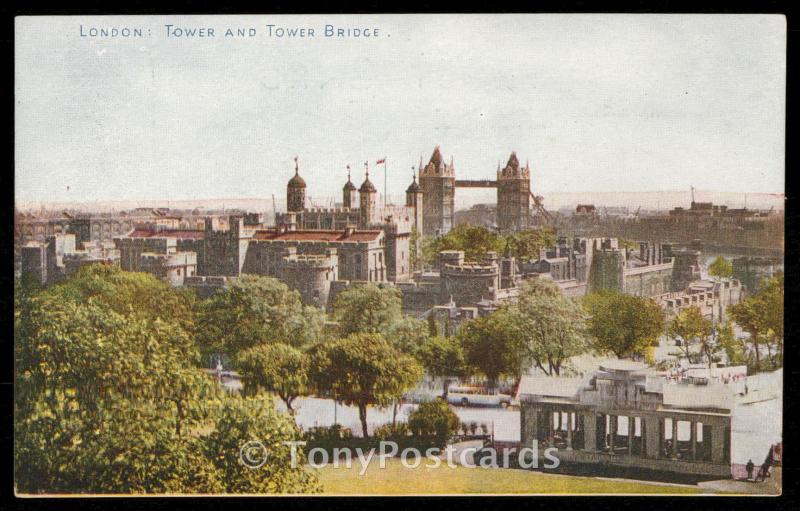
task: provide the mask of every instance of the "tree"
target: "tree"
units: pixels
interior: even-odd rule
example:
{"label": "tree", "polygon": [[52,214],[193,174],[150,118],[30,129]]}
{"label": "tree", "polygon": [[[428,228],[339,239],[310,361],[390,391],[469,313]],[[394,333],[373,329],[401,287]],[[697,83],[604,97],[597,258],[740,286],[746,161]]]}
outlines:
{"label": "tree", "polygon": [[383,287],[373,283],[353,285],[338,294],[334,302],[333,311],[334,320],[338,323],[340,336],[346,337],[355,333],[385,333],[390,326],[402,318],[402,294],[396,287]]}
{"label": "tree", "polygon": [[584,297],[583,304],[589,316],[589,331],[594,340],[594,347],[600,351],[609,351],[619,358],[629,357],[635,354],[643,354],[646,347],[656,345],[659,337],[664,331],[664,314],[660,307],[650,299],[611,291],[601,291]]}
{"label": "tree", "polygon": [[[221,460],[219,451],[210,450],[209,431],[217,432],[215,439],[223,438],[231,398],[196,366],[197,350],[188,331],[194,323],[184,293],[175,290],[151,276],[102,267],[83,270],[65,282],[19,300],[20,310],[15,312],[15,481],[17,490],[24,493],[218,493],[246,488],[291,491],[305,487],[295,482],[308,479],[302,468],[293,468],[289,457],[273,459],[275,478],[265,480],[269,473],[248,474],[261,480],[261,486],[240,485],[239,478],[248,476],[236,458],[237,475]],[[257,416],[260,439],[277,441],[294,437],[281,434],[280,424],[293,422],[288,417],[265,420]],[[230,442],[228,456],[237,456],[241,443]],[[169,314],[183,311],[188,316],[171,318]],[[243,428],[241,417],[228,421]]]}
{"label": "tree", "polygon": [[[466,374],[465,361],[463,349],[461,345],[455,337],[437,337],[426,338],[424,342],[420,345],[414,354],[415,357],[425,369],[430,376],[435,377],[462,376]],[[443,391],[447,391],[445,379]]]}
{"label": "tree", "polygon": [[500,236],[499,243],[500,247],[500,253],[507,257],[514,257],[522,260],[535,259],[539,258],[540,249],[553,246],[556,241],[555,231],[551,228],[544,228],[540,229],[528,229]]}
{"label": "tree", "polygon": [[687,359],[691,361],[692,357],[692,346],[699,344],[700,352],[708,352],[709,348],[709,338],[713,330],[713,325],[711,321],[703,317],[701,310],[696,306],[691,306],[680,311],[672,320],[669,324],[667,334],[674,339],[681,341],[681,347]]}
{"label": "tree", "polygon": [[384,337],[397,349],[402,352],[407,354],[412,355],[425,343],[429,336],[429,325],[423,320],[418,319],[411,316],[403,316],[387,326],[383,332]]}
{"label": "tree", "polygon": [[715,277],[720,278],[731,278],[733,274],[733,268],[732,263],[722,256],[718,256],[708,267],[708,274]]}
{"label": "tree", "polygon": [[380,334],[355,333],[343,338],[316,345],[311,351],[310,380],[318,393],[349,405],[357,405],[364,438],[368,437],[367,418],[367,405],[388,406],[419,382],[422,376],[422,371],[419,365],[413,358],[398,351]]}
{"label": "tree", "polygon": [[[301,449],[297,449],[297,466],[292,466],[291,446],[285,442],[302,441],[302,433],[288,415],[276,413],[272,400],[263,396],[247,398],[232,397],[226,401],[221,409],[213,431],[207,437],[205,442],[208,459],[212,460],[222,479],[227,493],[256,493],[267,494],[290,493],[315,493],[322,490],[314,473],[304,469],[305,458]],[[259,442],[250,457],[254,462],[265,462],[256,469],[244,465],[240,459],[242,447],[253,441]]]}
{"label": "tree", "polygon": [[305,347],[322,340],[325,317],[323,312],[314,307],[303,306],[298,291],[289,289],[283,282],[273,278],[253,275],[244,275],[233,280],[227,291],[216,293],[198,305],[198,330],[197,341],[205,355],[221,353],[233,357],[239,352],[261,344],[282,343],[297,347]]}
{"label": "tree", "polygon": [[[783,322],[784,282],[782,272],[772,278],[764,280],[758,293],[741,301],[729,307],[728,312],[732,319],[744,330],[750,334],[750,342],[753,346],[753,350],[755,358],[754,368],[758,372],[761,368],[761,345],[765,343],[773,366],[782,365],[783,359],[784,331]],[[777,347],[776,359],[773,359],[771,350],[773,342]]]}
{"label": "tree", "polygon": [[423,243],[423,256],[426,263],[430,265],[435,264],[440,252],[446,250],[458,250],[465,252],[465,259],[469,261],[479,261],[485,258],[486,254],[490,251],[500,252],[502,245],[499,235],[481,226],[465,224],[459,224],[452,229],[444,236],[425,239]]}
{"label": "tree", "polygon": [[559,375],[564,363],[572,357],[584,353],[588,348],[586,325],[586,314],[578,303],[571,299],[562,295],[555,284],[540,282],[536,279],[524,283],[517,304],[510,309],[521,329],[529,357],[546,375]]}
{"label": "tree", "polygon": [[450,408],[446,401],[440,398],[421,403],[418,408],[409,415],[408,422],[409,428],[414,435],[421,437],[426,437],[430,438],[435,446],[440,448],[444,447],[448,439],[457,433],[460,425],[460,421],[458,417]]}
{"label": "tree", "polygon": [[502,308],[486,316],[474,319],[463,325],[456,335],[463,347],[465,360],[468,366],[485,375],[489,382],[490,387],[495,388],[500,377],[505,375],[510,376],[520,376],[525,359],[526,350],[524,333],[516,315],[511,312],[506,308]]}
{"label": "tree", "polygon": [[259,389],[264,389],[276,393],[285,404],[290,413],[295,412],[292,403],[297,397],[308,394],[308,358],[306,354],[291,346],[280,343],[268,345],[259,345],[241,352],[237,357],[236,364],[242,375],[244,383],[246,395],[256,395]]}
{"label": "tree", "polygon": [[715,326],[715,332],[716,344],[718,348],[724,350],[728,359],[729,365],[736,365],[747,364],[747,356],[746,347],[740,342],[736,338],[733,326],[731,322],[726,322]]}

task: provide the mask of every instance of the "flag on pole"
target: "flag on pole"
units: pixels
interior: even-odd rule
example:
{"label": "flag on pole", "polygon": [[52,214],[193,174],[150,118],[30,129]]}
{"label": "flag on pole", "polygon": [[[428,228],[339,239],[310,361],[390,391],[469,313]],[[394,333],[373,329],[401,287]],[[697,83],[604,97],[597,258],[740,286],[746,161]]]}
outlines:
{"label": "flag on pole", "polygon": [[384,158],[380,159],[381,160],[376,161],[376,165],[385,164],[386,160],[385,156]]}

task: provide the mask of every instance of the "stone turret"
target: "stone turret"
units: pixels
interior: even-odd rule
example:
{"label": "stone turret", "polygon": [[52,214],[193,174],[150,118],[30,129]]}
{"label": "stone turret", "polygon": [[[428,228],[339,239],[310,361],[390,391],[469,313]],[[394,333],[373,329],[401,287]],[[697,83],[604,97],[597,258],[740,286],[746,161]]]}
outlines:
{"label": "stone turret", "polygon": [[497,170],[497,212],[498,228],[503,231],[516,231],[525,229],[529,226],[530,218],[530,170],[528,162],[525,167],[521,167],[516,153],[512,152],[505,167]]}
{"label": "stone turret", "polygon": [[347,168],[348,172],[348,179],[343,188],[343,208],[352,208],[356,207],[356,203],[358,195],[355,185],[351,182],[350,167],[348,164]]}
{"label": "stone turret", "polygon": [[377,212],[377,190],[369,179],[368,166],[366,169],[365,180],[359,189],[360,207],[360,228],[365,229],[371,224],[374,223]]}
{"label": "stone turret", "polygon": [[436,146],[427,165],[423,166],[420,160],[419,180],[424,198],[423,211],[423,234],[430,235],[446,234],[453,227],[455,184],[455,172],[452,157],[449,164],[445,163],[439,146]]}
{"label": "stone turret", "polygon": [[304,210],[305,206],[305,200],[306,184],[302,177],[299,176],[299,166],[297,157],[295,157],[295,175],[290,180],[287,185],[287,211],[292,212],[300,212]]}

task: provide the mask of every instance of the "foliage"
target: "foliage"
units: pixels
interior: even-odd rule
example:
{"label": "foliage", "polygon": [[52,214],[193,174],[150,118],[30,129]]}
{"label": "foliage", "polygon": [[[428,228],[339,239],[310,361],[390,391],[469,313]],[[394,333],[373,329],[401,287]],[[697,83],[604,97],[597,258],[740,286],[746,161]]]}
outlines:
{"label": "foliage", "polygon": [[611,291],[600,291],[586,296],[582,302],[589,316],[588,327],[596,350],[609,351],[619,358],[629,357],[635,354],[643,354],[647,346],[655,346],[664,329],[664,314],[661,308],[650,299]]}
{"label": "foliage", "polygon": [[333,307],[333,319],[338,323],[340,335],[344,337],[357,333],[385,333],[389,327],[402,318],[402,296],[400,291],[393,287],[383,287],[370,282],[366,284],[352,285],[337,295]]}
{"label": "foliage", "polygon": [[414,355],[429,337],[429,325],[423,320],[418,319],[411,316],[403,316],[386,327],[383,333],[385,337],[395,348],[404,353]]}
{"label": "foliage", "polygon": [[437,399],[421,403],[418,408],[409,415],[408,422],[408,426],[413,434],[420,437],[425,436],[432,439],[436,447],[444,447],[448,439],[457,433],[460,423],[458,416],[452,411],[446,401],[438,397]]}
{"label": "foliage", "polygon": [[733,268],[732,263],[722,256],[718,256],[708,267],[708,274],[715,277],[722,278],[731,278],[733,274]]}
{"label": "foliage", "polygon": [[[226,486],[226,493],[312,493],[321,490],[315,476],[303,468],[305,460],[301,449],[297,449],[297,467],[291,468],[291,446],[284,442],[301,441],[302,434],[289,416],[277,413],[271,399],[262,397],[248,398],[233,397],[225,401],[214,429],[205,440],[208,458],[212,460]],[[240,448],[251,441],[259,441],[266,449],[267,454],[265,463],[256,469],[245,466],[240,460]]]}
{"label": "foliage", "polygon": [[506,257],[514,257],[521,260],[538,259],[540,250],[555,245],[556,241],[555,231],[551,228],[544,228],[540,229],[529,229],[515,232],[500,236],[499,244],[500,248],[499,253]]}
{"label": "foliage", "polygon": [[420,345],[414,354],[416,358],[423,366],[428,374],[434,377],[461,376],[466,375],[467,371],[463,348],[459,342],[455,337],[429,337]]}
{"label": "foliage", "polygon": [[744,365],[748,363],[745,344],[741,342],[736,338],[733,326],[731,322],[727,322],[716,326],[716,335],[715,333],[717,347],[724,351],[728,359],[729,365]]}
{"label": "foliage", "polygon": [[713,325],[711,321],[703,317],[701,310],[696,306],[692,306],[682,310],[673,318],[668,327],[667,333],[670,337],[681,341],[681,348],[688,360],[692,361],[692,347],[698,345],[700,351],[706,355],[711,363],[710,356],[712,351],[709,342],[713,329]]}
{"label": "foliage", "polygon": [[370,334],[361,333],[317,345],[311,350],[310,379],[318,395],[324,395],[349,405],[357,405],[364,437],[368,436],[366,417],[367,406],[371,404],[386,406],[398,399],[408,390],[418,383],[422,376],[422,371],[419,365],[413,358],[398,351],[380,334]]}
{"label": "foliage", "polygon": [[504,375],[513,376],[520,376],[526,356],[525,334],[516,314],[506,308],[502,308],[488,315],[474,319],[463,325],[459,331],[457,336],[463,348],[465,361],[470,368],[480,372],[487,377],[491,386],[496,386],[499,378]]}
{"label": "foliage", "polygon": [[282,343],[276,344],[255,346],[242,352],[237,356],[236,365],[242,375],[244,383],[244,390],[247,395],[256,395],[261,388],[275,393],[282,399],[291,414],[294,410],[291,403],[298,397],[308,393],[308,356],[296,348]]}
{"label": "foliage", "polygon": [[555,284],[535,279],[524,282],[517,304],[511,307],[510,312],[521,329],[528,356],[546,375],[559,375],[564,363],[572,357],[584,353],[588,348],[586,325],[586,314],[578,303],[571,299],[562,295]]}
{"label": "foliage", "polygon": [[244,275],[234,280],[227,291],[214,294],[198,305],[198,329],[197,342],[205,354],[224,353],[233,357],[240,351],[262,344],[281,343],[299,347],[308,346],[321,340],[325,318],[324,313],[315,307],[303,306],[298,291],[289,289],[285,284],[274,278],[252,275]]}
{"label": "foliage", "polygon": [[429,266],[435,264],[440,252],[444,250],[459,250],[464,252],[466,261],[482,261],[488,252],[493,251],[507,257],[511,256],[522,259],[538,258],[540,249],[553,245],[556,240],[554,231],[550,228],[532,229],[506,234],[496,233],[482,226],[463,224],[459,224],[449,231],[446,235],[438,237],[428,237],[423,240],[423,260]]}
{"label": "foliage", "polygon": [[[761,349],[762,344],[766,345],[770,364],[773,368],[783,366],[784,336],[784,275],[780,273],[774,277],[767,279],[760,285],[758,293],[728,308],[728,312],[732,319],[744,330],[749,333],[755,359],[752,365],[755,371],[762,370]],[[774,345],[777,352],[771,352]]]}
{"label": "foliage", "polygon": [[[151,276],[100,266],[80,270],[75,277],[38,293],[19,297],[15,314],[15,484],[20,493],[201,493],[235,491],[245,486],[238,479],[256,476],[232,472],[225,463],[238,463],[238,446],[231,443],[224,462],[208,436],[200,433],[210,429],[224,436],[224,425],[232,399],[196,367],[197,353],[189,332],[193,329],[191,298]],[[261,488],[277,491],[291,491],[313,481],[300,469],[291,469],[288,459],[274,459],[276,478]],[[290,419],[273,413],[269,404],[270,418],[255,417],[262,438],[281,439],[281,423],[294,427]],[[241,416],[234,419],[241,428]]]}

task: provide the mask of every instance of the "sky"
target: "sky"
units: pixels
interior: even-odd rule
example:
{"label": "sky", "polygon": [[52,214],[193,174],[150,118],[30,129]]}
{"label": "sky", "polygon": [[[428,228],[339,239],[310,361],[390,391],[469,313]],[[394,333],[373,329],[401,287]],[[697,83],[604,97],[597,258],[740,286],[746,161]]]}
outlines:
{"label": "sky", "polygon": [[[514,15],[17,17],[15,46],[15,189],[17,202],[140,199],[189,199],[283,197],[297,157],[311,197],[338,197],[350,164],[357,186],[363,180],[364,162],[369,161],[372,181],[383,191],[384,168],[374,162],[385,157],[389,194],[402,194],[422,156],[426,163],[437,143],[448,161],[452,155],[458,179],[488,179],[514,150],[522,162],[530,161],[534,193],[651,191],[701,189],[743,193],[784,191],[786,26],[783,16],[751,15]],[[378,29],[378,36],[353,38],[324,37],[324,26]],[[90,37],[93,28],[141,29],[142,37]],[[176,37],[165,25],[183,28],[214,27],[215,37]],[[315,37],[275,37],[277,27],[315,28]],[[256,37],[223,37],[226,28],[256,28]]]}

